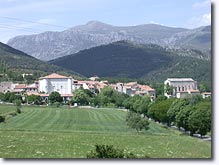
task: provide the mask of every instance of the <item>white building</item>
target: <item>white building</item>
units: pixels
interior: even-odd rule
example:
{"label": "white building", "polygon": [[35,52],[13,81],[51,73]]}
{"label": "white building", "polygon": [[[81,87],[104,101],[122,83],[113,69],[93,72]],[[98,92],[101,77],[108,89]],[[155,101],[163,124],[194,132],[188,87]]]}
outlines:
{"label": "white building", "polygon": [[11,92],[13,89],[13,82],[1,82],[0,85],[0,92],[4,93],[9,92]]}
{"label": "white building", "polygon": [[[182,98],[189,94],[200,94],[200,93],[197,87],[197,82],[195,81],[191,78],[168,78],[164,83],[164,95],[168,97],[169,99],[169,97],[173,97]],[[169,86],[173,88],[173,92],[172,94],[168,93],[167,93],[166,89],[168,85]]]}
{"label": "white building", "polygon": [[211,98],[211,92],[203,92],[202,95],[203,99],[207,98]]}
{"label": "white building", "polygon": [[55,91],[61,94],[62,95],[68,94],[72,94],[72,77],[68,77],[54,73],[47,76],[39,78],[39,84],[38,88],[39,92],[45,92],[46,94],[50,94],[50,93]]}

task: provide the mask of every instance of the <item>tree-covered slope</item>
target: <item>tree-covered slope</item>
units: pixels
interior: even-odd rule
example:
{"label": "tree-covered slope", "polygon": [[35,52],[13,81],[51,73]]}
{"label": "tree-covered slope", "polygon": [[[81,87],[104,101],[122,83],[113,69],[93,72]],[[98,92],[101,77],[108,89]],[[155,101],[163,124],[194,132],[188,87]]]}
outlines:
{"label": "tree-covered slope", "polygon": [[[68,72],[66,69],[53,65],[41,61],[33,57],[28,55],[25,53],[15,49],[5,44],[1,43],[0,44],[0,66],[1,66],[0,70],[1,72],[5,72],[7,70],[11,70],[19,72],[28,73],[39,71],[40,72]],[[70,73],[75,73],[71,71]]]}
{"label": "tree-covered slope", "polygon": [[142,78],[147,80],[162,81],[168,77],[191,77],[198,80],[210,81],[211,70],[211,66],[210,61],[193,57],[183,55],[178,53],[180,51],[175,51],[163,48],[157,45],[135,45],[128,42],[123,41],[119,41],[111,44],[100,46],[93,48],[81,51],[75,54],[70,55],[50,61],[50,63],[75,71],[83,75],[87,76],[91,76],[96,75],[102,77],[119,77],[138,78]]}

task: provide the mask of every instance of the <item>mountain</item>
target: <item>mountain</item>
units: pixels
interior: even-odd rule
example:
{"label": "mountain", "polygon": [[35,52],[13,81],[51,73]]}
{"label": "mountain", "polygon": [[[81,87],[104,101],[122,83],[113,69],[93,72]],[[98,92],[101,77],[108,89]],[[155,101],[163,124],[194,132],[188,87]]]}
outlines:
{"label": "mountain", "polygon": [[211,26],[205,26],[203,27],[199,27],[201,28],[194,29],[187,31],[180,32],[172,36],[167,40],[166,41],[169,46],[173,47],[177,47],[190,48],[200,50],[206,52],[211,51]]}
{"label": "mountain", "polygon": [[44,73],[61,72],[66,72],[70,74],[77,74],[71,71],[67,71],[66,69],[41,61],[33,57],[28,55],[25,53],[15,49],[7,45],[0,42],[0,67],[1,65],[0,72],[2,73],[6,71],[4,70],[9,70],[18,73],[27,73],[40,72]]}
{"label": "mountain", "polygon": [[70,55],[53,60],[49,61],[49,63],[66,68],[67,69],[75,71],[81,74],[89,77],[95,75],[102,77],[120,77],[135,78],[139,78],[152,81],[162,81],[169,77],[191,77],[199,81],[211,81],[211,65],[210,60],[206,60],[182,55],[177,53],[177,51],[166,49],[160,46],[154,44],[144,45],[133,44],[129,42],[123,41],[119,41],[106,45],[99,46],[81,51],[75,54]]}
{"label": "mountain", "polygon": [[158,25],[156,24],[146,24],[134,26],[114,26],[100,22],[96,21],[91,21],[86,24],[78,26],[65,30],[61,32],[46,32],[34,35],[17,36],[9,40],[7,44],[15,48],[33,56],[34,57],[46,61],[60,57],[70,54],[77,53],[78,51],[94,47],[111,43],[116,41],[125,40],[133,42],[137,44],[156,44],[167,47],[176,48],[182,47],[189,48],[203,48],[200,50],[205,51],[210,49],[210,43],[209,39],[211,35],[211,29],[207,27],[204,29],[200,28],[191,30],[183,28],[176,28]]}

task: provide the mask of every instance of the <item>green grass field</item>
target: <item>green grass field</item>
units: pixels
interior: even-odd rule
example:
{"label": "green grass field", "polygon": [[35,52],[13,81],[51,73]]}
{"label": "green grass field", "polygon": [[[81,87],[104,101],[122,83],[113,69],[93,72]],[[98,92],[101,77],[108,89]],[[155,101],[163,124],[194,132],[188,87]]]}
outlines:
{"label": "green grass field", "polygon": [[[187,136],[175,130],[163,127],[153,122],[150,123],[150,129],[141,133],[136,133],[136,131],[127,127],[125,121],[126,112],[115,110],[86,109],[60,108],[45,107],[23,106],[22,109],[23,113],[10,118],[4,123],[0,123],[0,157],[5,158],[85,158],[88,152],[94,149],[94,144],[104,144],[113,145],[128,152],[132,152],[139,157],[143,157],[146,155],[152,158],[211,158],[211,143],[203,140]],[[15,110],[15,106],[0,105],[0,114],[10,112]]]}

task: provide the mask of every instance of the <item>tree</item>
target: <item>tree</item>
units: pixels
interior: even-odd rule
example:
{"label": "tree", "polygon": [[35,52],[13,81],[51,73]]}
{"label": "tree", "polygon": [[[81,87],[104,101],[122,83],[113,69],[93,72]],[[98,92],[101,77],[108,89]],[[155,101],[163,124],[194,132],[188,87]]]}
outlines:
{"label": "tree", "polygon": [[181,127],[185,129],[185,131],[188,131],[189,129],[189,122],[188,120],[191,113],[193,112],[194,108],[193,106],[189,105],[182,107],[180,111],[177,113],[176,118],[176,124],[179,129]]}
{"label": "tree", "polygon": [[148,86],[150,86],[156,90],[156,94],[157,96],[162,95],[164,95],[164,84],[163,83],[159,84],[161,83],[153,83]]}
{"label": "tree", "polygon": [[168,100],[158,101],[153,103],[150,105],[147,115],[148,113],[148,116],[156,120],[157,121],[165,123],[167,123],[169,126],[170,122],[169,124],[169,119],[167,115],[167,111],[168,111],[171,105],[175,99],[166,99]]}
{"label": "tree", "polygon": [[3,96],[2,101],[9,102],[13,103],[15,100],[22,100],[22,97],[19,95],[14,94],[16,93],[11,92],[7,92],[4,94],[4,98]]}
{"label": "tree", "polygon": [[203,99],[201,95],[196,95],[192,96],[187,96],[189,97],[185,98],[189,100],[189,104],[192,105],[198,104],[199,102],[203,101]]}
{"label": "tree", "polygon": [[137,99],[136,100],[133,105],[133,110],[138,113],[141,114],[145,115],[143,116],[145,117],[148,111],[148,107],[150,102],[150,98],[147,96],[142,96],[144,97],[140,97]]}
{"label": "tree", "polygon": [[155,102],[164,101],[162,100],[167,100],[167,97],[163,95],[158,95],[156,99],[155,98]]}
{"label": "tree", "polygon": [[90,101],[90,97],[93,95],[86,90],[82,89],[79,89],[74,92],[74,97],[73,95],[72,101],[73,103],[77,103],[81,105],[88,105]]}
{"label": "tree", "polygon": [[173,87],[168,84],[170,83],[167,83],[164,87],[164,91],[169,95],[173,95]]}
{"label": "tree", "polygon": [[33,94],[28,96],[27,95],[26,99],[28,103],[34,103],[32,104],[40,105],[42,100],[41,101],[41,97]]}
{"label": "tree", "polygon": [[138,95],[136,95],[132,97],[129,97],[125,100],[124,100],[123,104],[125,108],[130,110],[131,111],[136,112],[136,109],[134,109],[134,103],[142,97]]}
{"label": "tree", "polygon": [[190,132],[191,130],[191,135],[195,133],[201,134],[201,136],[205,135],[207,132],[211,130],[211,103],[209,102],[202,102],[195,106],[195,109],[191,114],[188,119],[189,127]]}
{"label": "tree", "polygon": [[0,92],[0,101],[3,101],[4,99],[4,93]]}
{"label": "tree", "polygon": [[168,115],[169,121],[170,123],[174,123],[176,119],[176,116],[180,111],[183,107],[189,104],[189,100],[185,99],[177,99],[177,100],[173,102],[167,112],[167,117]]}
{"label": "tree", "polygon": [[52,104],[56,102],[60,102],[60,104],[63,100],[61,96],[58,92],[53,92],[49,95],[48,99],[50,102]]}
{"label": "tree", "polygon": [[127,125],[131,128],[136,129],[137,132],[141,131],[143,129],[147,130],[148,128],[149,130],[149,124],[148,119],[147,121],[144,117],[143,119],[140,114],[132,112],[129,112],[127,115],[126,119]]}
{"label": "tree", "polygon": [[21,113],[21,101],[17,99],[18,100],[15,100],[16,111],[17,113]]}
{"label": "tree", "polygon": [[125,100],[130,97],[129,96],[129,95],[122,93],[116,92],[115,90],[114,96],[115,102],[115,106],[118,107],[124,107],[124,103],[123,105],[124,101]]}
{"label": "tree", "polygon": [[198,86],[198,89],[200,90],[201,94],[202,92],[211,91],[211,83],[207,82],[200,82]]}

